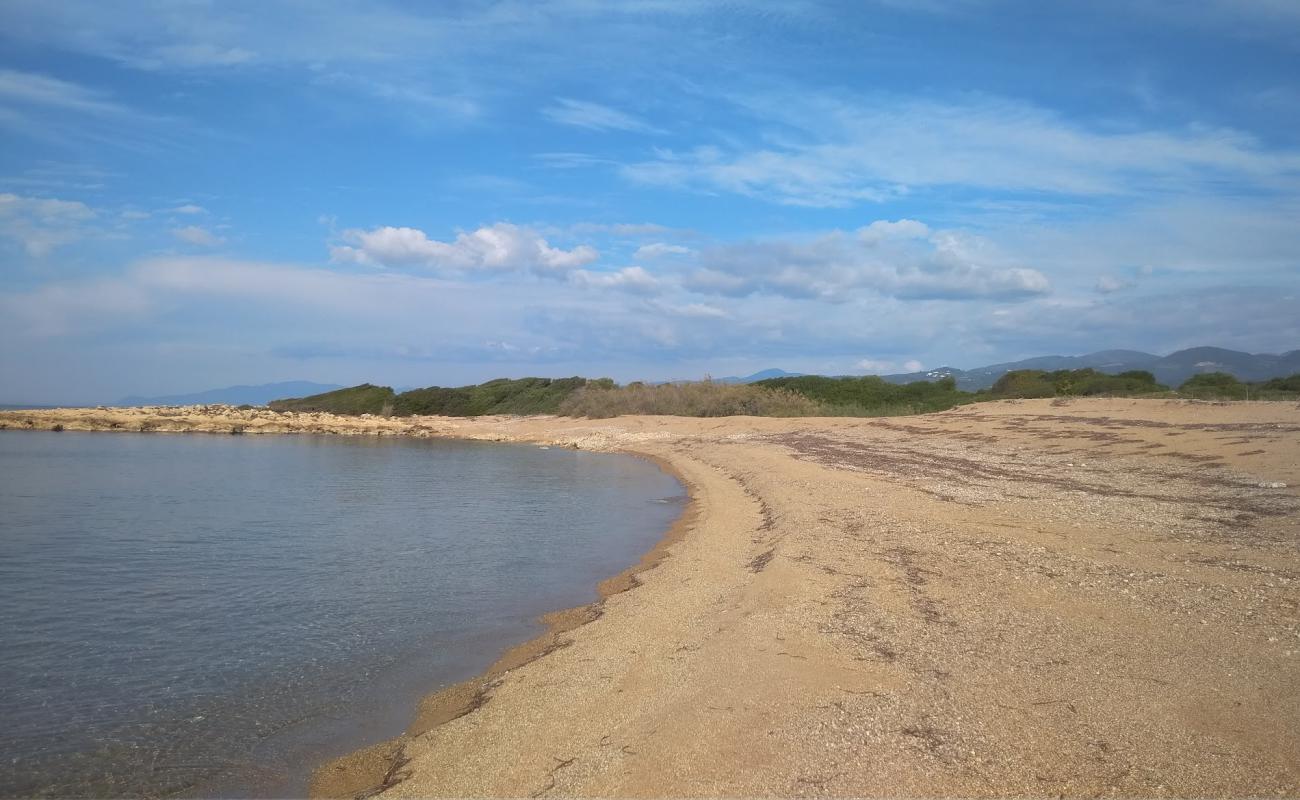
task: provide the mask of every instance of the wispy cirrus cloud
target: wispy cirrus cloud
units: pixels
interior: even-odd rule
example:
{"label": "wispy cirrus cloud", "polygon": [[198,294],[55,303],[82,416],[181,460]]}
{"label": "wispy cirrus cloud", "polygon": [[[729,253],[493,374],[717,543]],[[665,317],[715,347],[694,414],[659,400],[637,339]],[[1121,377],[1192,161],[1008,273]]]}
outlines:
{"label": "wispy cirrus cloud", "polygon": [[224,239],[205,227],[197,225],[191,225],[173,229],[171,232],[174,238],[189,245],[200,247],[215,247],[224,243]]}
{"label": "wispy cirrus cloud", "polygon": [[130,113],[127,107],[113,100],[107,93],[74,83],[39,73],[25,72],[9,69],[0,69],[0,100],[8,104],[25,105],[57,110],[100,115],[124,115]]}
{"label": "wispy cirrus cloud", "polygon": [[170,117],[134,108],[123,103],[107,91],[40,73],[0,68],[0,127],[43,144],[55,144],[80,150],[90,143],[125,149],[157,149],[161,141],[151,129],[176,122]]}
{"label": "wispy cirrus cloud", "polygon": [[650,134],[661,134],[666,132],[629,113],[601,104],[567,98],[556,98],[553,104],[543,108],[541,112],[543,116],[555,123],[597,131],[617,131]]}
{"label": "wispy cirrus cloud", "polygon": [[760,143],[701,145],[682,151],[659,149],[651,159],[622,164],[619,172],[634,183],[733,193],[791,205],[832,208],[894,199],[919,190],[954,187],[982,191],[1073,196],[1119,196],[1149,192],[1194,192],[1232,180],[1258,190],[1294,191],[1300,187],[1300,151],[1269,149],[1247,133],[1225,128],[1107,129],[1085,126],[1027,102],[981,96],[944,102],[882,95],[854,97],[814,94],[733,97],[738,107],[768,129]]}

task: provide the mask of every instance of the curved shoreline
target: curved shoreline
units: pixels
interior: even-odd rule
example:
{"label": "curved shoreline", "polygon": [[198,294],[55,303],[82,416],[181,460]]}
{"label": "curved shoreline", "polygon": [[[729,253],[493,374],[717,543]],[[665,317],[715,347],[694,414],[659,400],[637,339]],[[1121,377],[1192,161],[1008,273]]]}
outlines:
{"label": "curved shoreline", "polygon": [[432,696],[416,725],[395,743],[376,745],[342,766],[351,783],[320,787],[317,794],[381,791],[386,798],[445,796],[926,796],[1057,795],[1294,796],[1300,793],[1300,446],[1300,405],[1089,399],[990,402],[922,416],[878,419],[621,417],[604,421],[560,418],[349,418],[217,408],[3,412],[0,427],[455,437],[626,452],[664,460],[694,498],[675,535],[602,591],[602,601],[548,618],[549,630],[478,678]]}
{"label": "curved shoreline", "polygon": [[[650,462],[679,482],[688,496],[679,514],[635,563],[596,583],[597,601],[546,612],[536,619],[546,630],[530,639],[508,647],[485,669],[468,679],[425,693],[416,703],[414,718],[402,734],[320,762],[308,770],[308,797],[315,798],[371,797],[400,782],[404,744],[412,738],[473,711],[488,701],[492,681],[565,645],[562,636],[598,618],[608,597],[631,590],[638,585],[637,575],[660,564],[668,555],[668,549],[683,537],[698,510],[691,484],[665,458],[629,448],[603,450]],[[320,414],[306,415],[315,424],[277,429],[269,425],[253,430],[236,430],[237,421],[227,430],[229,415],[240,410],[219,406],[216,417],[204,410],[200,424],[168,425],[166,421],[176,409],[160,406],[159,418],[131,409],[75,408],[20,409],[0,412],[16,416],[37,412],[42,424],[13,426],[0,422],[0,433],[3,429],[119,433],[170,433],[296,435],[371,435],[450,439],[482,443],[485,437],[435,433],[417,425],[414,430],[396,430],[386,426],[367,431],[364,426],[347,426],[345,417],[336,417],[320,427]],[[491,443],[548,445],[573,447],[572,443],[534,439],[523,441],[486,437]],[[119,423],[114,416],[143,417],[139,427]],[[86,412],[108,412],[107,421]],[[253,411],[251,416],[262,417],[264,412]]]}
{"label": "curved shoreline", "polygon": [[547,629],[532,639],[509,648],[488,667],[476,676],[429,693],[419,701],[415,718],[401,735],[326,761],[312,771],[309,788],[309,798],[366,798],[383,792],[410,777],[402,769],[408,762],[405,749],[411,739],[474,711],[489,701],[492,684],[508,672],[544,657],[567,644],[561,637],[601,617],[605,602],[612,596],[635,589],[639,584],[638,575],[657,566],[670,555],[669,548],[684,537],[700,512],[699,500],[692,484],[664,458],[630,449],[615,451],[650,461],[679,481],[686,490],[688,499],[680,515],[647,552],[634,564],[597,584],[598,601],[545,613],[538,619]]}

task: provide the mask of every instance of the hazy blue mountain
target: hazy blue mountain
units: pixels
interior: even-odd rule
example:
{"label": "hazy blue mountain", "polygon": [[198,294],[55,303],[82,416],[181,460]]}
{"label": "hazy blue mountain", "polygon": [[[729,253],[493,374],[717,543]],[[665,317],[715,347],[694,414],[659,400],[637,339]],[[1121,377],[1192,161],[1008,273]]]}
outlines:
{"label": "hazy blue mountain", "polygon": [[1209,372],[1227,372],[1242,380],[1256,381],[1293,374],[1300,372],[1300,350],[1277,355],[1269,354],[1253,354],[1214,347],[1197,347],[1176,352],[1162,359],[1150,368],[1160,382],[1168,383],[1180,383],[1195,374]]}
{"label": "hazy blue mountain", "polygon": [[732,376],[720,378],[714,378],[713,382],[717,383],[738,384],[746,384],[772,378],[785,377],[797,377],[805,373],[788,372],[778,368],[769,368],[744,377]]}
{"label": "hazy blue mountain", "polygon": [[1044,356],[964,370],[950,367],[942,367],[921,372],[880,376],[893,383],[907,383],[953,376],[959,388],[970,391],[988,388],[1005,373],[1013,370],[1032,369],[1049,371],[1090,367],[1104,373],[1115,374],[1131,370],[1147,370],[1152,372],[1159,382],[1175,388],[1195,374],[1209,372],[1226,372],[1244,380],[1254,381],[1300,373],[1300,349],[1281,354],[1253,354],[1214,347],[1196,347],[1161,356],[1133,350],[1107,350],[1080,356]]}
{"label": "hazy blue mountain", "polygon": [[343,388],[337,385],[300,381],[289,381],[259,385],[240,385],[188,394],[151,397],[131,396],[123,399],[116,405],[123,406],[224,404],[261,406],[277,399],[308,396]]}

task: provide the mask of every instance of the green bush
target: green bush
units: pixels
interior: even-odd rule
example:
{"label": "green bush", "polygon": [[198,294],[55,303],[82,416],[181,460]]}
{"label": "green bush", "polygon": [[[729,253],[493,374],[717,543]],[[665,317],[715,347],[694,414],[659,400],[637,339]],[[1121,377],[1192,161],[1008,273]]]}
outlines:
{"label": "green bush", "polygon": [[756,384],[720,384],[707,381],[652,385],[636,382],[623,387],[593,383],[576,392],[560,405],[559,414],[577,417],[605,418],[629,414],[668,415],[702,417],[746,415],[757,416],[812,416],[825,413],[826,409],[820,404],[800,394],[785,389],[764,387]]}
{"label": "green bush", "polygon": [[1300,373],[1289,376],[1280,378],[1274,378],[1257,385],[1262,392],[1274,393],[1272,392],[1300,394]]}
{"label": "green bush", "polygon": [[1144,370],[1135,370],[1113,375],[1100,372],[1091,368],[1074,370],[1061,370],[1049,372],[1041,370],[1017,370],[1006,373],[996,381],[990,392],[998,398],[1039,398],[1063,396],[1130,396],[1167,391],[1167,387],[1158,384],[1153,374]]}
{"label": "green bush", "polygon": [[1047,379],[1047,372],[1040,370],[1014,370],[1006,373],[999,378],[990,389],[991,394],[1000,398],[1041,398],[1052,397],[1056,395],[1056,390],[1052,382]]}
{"label": "green bush", "polygon": [[562,402],[576,391],[590,384],[613,387],[613,380],[607,379],[592,381],[579,377],[558,379],[541,378],[499,379],[477,385],[451,388],[431,387],[404,392],[395,398],[394,413],[400,416],[417,415],[471,416],[493,414],[533,414],[556,413]]}
{"label": "green bush", "polygon": [[1221,372],[1213,372],[1195,375],[1183,383],[1179,388],[1180,393],[1187,396],[1200,399],[1243,399],[1247,397],[1249,387],[1230,374]]}
{"label": "green bush", "polygon": [[274,411],[320,412],[344,415],[355,415],[366,414],[387,415],[392,413],[396,396],[392,388],[384,386],[377,386],[368,383],[298,399],[286,399],[273,401],[267,405]]}
{"label": "green bush", "polygon": [[949,376],[933,382],[923,381],[904,384],[891,383],[877,376],[847,377],[798,376],[767,379],[753,384],[764,388],[789,390],[826,406],[831,413],[851,415],[879,415],[929,412],[947,409],[971,401],[974,395],[956,389],[955,379]]}

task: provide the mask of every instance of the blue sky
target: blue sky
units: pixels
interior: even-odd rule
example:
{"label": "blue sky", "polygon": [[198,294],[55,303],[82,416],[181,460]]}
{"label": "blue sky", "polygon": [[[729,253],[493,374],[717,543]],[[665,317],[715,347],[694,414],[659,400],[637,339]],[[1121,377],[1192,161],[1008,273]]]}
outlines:
{"label": "blue sky", "polygon": [[290,379],[448,386],[500,376],[587,374],[633,380],[744,373],[771,366],[836,374],[897,371],[1121,347],[1163,352],[1204,343],[1272,353],[1300,347],[1300,7],[1289,0],[1049,3],[948,0],[830,3],[654,0],[469,3],[0,1],[0,401],[76,402]]}

